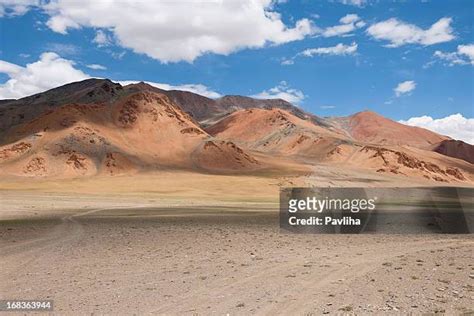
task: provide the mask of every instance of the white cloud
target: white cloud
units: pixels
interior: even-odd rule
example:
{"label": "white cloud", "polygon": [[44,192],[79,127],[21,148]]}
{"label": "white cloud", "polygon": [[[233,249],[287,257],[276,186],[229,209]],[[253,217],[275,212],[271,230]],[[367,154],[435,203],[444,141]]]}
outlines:
{"label": "white cloud", "polygon": [[360,7],[364,6],[367,2],[367,0],[340,0],[340,2],[347,5],[351,5],[355,6]]}
{"label": "white cloud", "polygon": [[435,57],[444,61],[450,66],[457,65],[464,65],[469,64],[474,65],[474,44],[467,45],[457,45],[457,52],[449,52],[435,51],[434,56]]}
{"label": "white cloud", "polygon": [[[0,99],[20,98],[45,91],[65,84],[90,78],[89,75],[74,67],[75,63],[73,61],[62,58],[54,52],[44,52],[37,61],[26,65],[25,67],[4,61],[0,59],[0,73],[6,74],[9,78],[6,82],[0,85]],[[164,83],[146,82],[151,85],[166,90],[179,90],[193,92],[211,98],[217,98],[222,96],[218,93],[201,84],[194,84],[172,85]],[[106,70],[104,66],[97,64],[90,64],[85,67],[97,70]],[[138,81],[116,81],[124,85],[140,82]]]}
{"label": "white cloud", "polygon": [[108,69],[104,66],[99,64],[90,64],[86,65],[86,67],[94,70],[104,70]]}
{"label": "white cloud", "polygon": [[340,36],[344,35],[347,36],[351,32],[366,25],[360,18],[357,14],[348,14],[342,18],[338,21],[342,24],[339,25],[328,27],[320,31],[322,36],[327,37]]}
{"label": "white cloud", "polygon": [[[70,28],[76,29],[80,28],[80,24],[77,23],[77,22],[70,18],[65,16],[58,15],[50,18],[46,23],[49,28],[56,32],[63,34],[67,34],[67,29]],[[52,1],[50,4],[54,4]]]}
{"label": "white cloud", "polygon": [[32,6],[36,6],[39,5],[39,0],[0,0],[0,17],[9,16],[16,16],[25,14]]}
{"label": "white cloud", "polygon": [[468,45],[460,45],[457,47],[458,53],[458,54],[467,56],[470,60],[470,62],[473,66],[474,64],[474,44],[470,44]]}
{"label": "white cloud", "polygon": [[357,28],[361,28],[365,26],[367,24],[363,21],[359,21],[355,23],[355,25]]}
{"label": "white cloud", "polygon": [[359,17],[357,14],[347,14],[346,16],[342,17],[339,21],[344,24],[347,24],[356,22],[361,19]]}
{"label": "white cloud", "polygon": [[[323,29],[319,28],[316,29],[316,34],[326,37],[343,36],[351,36],[351,32],[366,25],[357,14],[348,14],[339,19],[340,25],[328,27]],[[293,65],[295,59],[299,56],[312,57],[315,55],[351,55],[356,53],[358,46],[356,42],[352,42],[351,45],[345,45],[341,43],[337,44],[336,46],[328,47],[311,48],[303,51],[290,58],[286,58],[281,61],[281,65]]]}
{"label": "white cloud", "polygon": [[[40,57],[38,61],[28,64],[24,67],[15,64],[0,60],[0,72],[5,74],[10,78],[6,82],[0,85],[0,99],[20,98],[54,88],[65,84],[90,78],[89,75],[74,67],[75,63],[70,60],[64,59],[55,53],[51,52],[44,52]],[[180,90],[193,92],[211,98],[217,98],[222,95],[201,84],[194,84],[172,85],[163,83],[147,82],[149,84],[165,90]],[[91,64],[86,67],[97,70],[106,70],[104,66],[96,64]],[[132,83],[136,83],[139,81],[117,81],[124,85]]]}
{"label": "white cloud", "polygon": [[[203,54],[210,53],[226,55],[245,48],[259,48],[269,45],[276,45],[303,39],[315,32],[315,27],[309,19],[299,19],[292,28],[284,23],[272,0],[248,0],[244,1],[226,0],[196,1],[146,1],[122,0],[119,5],[112,1],[101,1],[99,5],[95,0],[78,1],[62,0],[52,0],[41,7],[50,17],[47,24],[53,31],[64,34],[70,29],[85,27],[91,27],[112,32],[118,44],[164,62],[192,61]],[[98,42],[105,40],[99,35]]]}
{"label": "white cloud", "polygon": [[354,42],[350,45],[345,45],[341,43],[337,44],[336,46],[328,47],[321,47],[307,49],[298,54],[307,57],[312,57],[316,55],[351,55],[356,53],[358,46],[359,45],[355,42]]}
{"label": "white cloud", "polygon": [[295,89],[289,87],[285,81],[281,81],[278,85],[270,89],[261,92],[251,96],[259,99],[282,99],[286,101],[291,103],[296,104],[300,103],[305,97],[304,93],[302,91]]}
{"label": "white cloud", "polygon": [[112,44],[112,40],[110,36],[108,34],[101,30],[98,30],[93,40],[93,42],[97,44],[99,47],[108,46]]}
{"label": "white cloud", "polygon": [[294,63],[294,59],[292,58],[287,58],[289,59],[284,59],[281,61],[281,65],[293,65]]}
{"label": "white cloud", "polygon": [[467,61],[462,58],[457,52],[452,52],[448,53],[440,51],[434,51],[436,52],[432,55],[435,57],[446,62],[451,66],[456,65],[462,65],[467,64]]}
{"label": "white cloud", "polygon": [[405,121],[403,120],[399,121],[400,123],[412,126],[416,126],[428,129],[437,133],[448,136],[454,139],[463,141],[474,145],[474,118],[465,118],[462,114],[457,113],[446,117],[445,118],[435,119],[429,116],[414,117],[409,119]]}
{"label": "white cloud", "polygon": [[11,77],[16,75],[22,71],[23,69],[22,67],[15,64],[10,63],[2,60],[0,60],[0,73],[2,73],[6,74]]}
{"label": "white cloud", "polygon": [[85,79],[90,76],[75,68],[74,67],[74,62],[70,60],[64,59],[55,53],[51,52],[44,52],[40,57],[38,61],[28,64],[24,67],[0,60],[0,73],[5,73],[9,78],[6,82],[0,85],[0,99],[19,98],[38,93],[68,83]]}
{"label": "white cloud", "polygon": [[398,84],[394,91],[397,97],[401,97],[399,96],[405,95],[413,91],[416,87],[416,83],[413,81],[405,81]]}
{"label": "white cloud", "polygon": [[[145,83],[163,90],[178,90],[191,92],[210,98],[218,98],[222,96],[221,94],[217,92],[212,90],[208,87],[204,85],[200,84],[192,84],[172,85],[164,83],[159,83],[155,82],[145,81]],[[127,80],[125,81],[115,81],[123,85],[133,84],[141,81]]]}
{"label": "white cloud", "polygon": [[398,47],[407,44],[420,44],[426,46],[450,41],[455,38],[452,27],[450,25],[453,19],[445,17],[440,19],[429,28],[425,30],[415,25],[406,23],[395,18],[392,18],[372,25],[367,29],[367,33],[377,40],[386,40],[391,43],[386,46],[391,47]]}

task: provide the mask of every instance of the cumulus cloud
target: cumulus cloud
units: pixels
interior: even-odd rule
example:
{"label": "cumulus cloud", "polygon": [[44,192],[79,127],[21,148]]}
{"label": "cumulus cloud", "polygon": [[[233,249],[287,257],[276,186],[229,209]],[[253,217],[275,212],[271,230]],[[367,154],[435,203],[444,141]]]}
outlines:
{"label": "cumulus cloud", "polygon": [[291,88],[285,81],[281,81],[278,85],[270,89],[261,92],[251,96],[259,99],[282,99],[286,101],[291,103],[296,104],[300,103],[305,97],[304,93],[299,90]]}
{"label": "cumulus cloud", "polygon": [[9,16],[16,16],[25,14],[30,8],[34,6],[38,6],[41,2],[38,0],[0,0],[0,17]]}
{"label": "cumulus cloud", "polygon": [[[445,62],[449,65],[451,66],[458,65],[462,65],[467,64],[467,61],[462,58],[457,52],[443,52],[438,50],[434,52],[433,56]],[[432,65],[433,62],[430,62],[429,65]]]}
{"label": "cumulus cloud", "polygon": [[[9,78],[5,83],[0,84],[0,99],[20,98],[45,91],[65,84],[90,78],[88,74],[76,69],[73,61],[62,58],[57,54],[52,52],[44,52],[40,57],[38,61],[22,66],[0,60],[0,73],[6,74]],[[179,90],[188,91],[212,98],[217,98],[222,95],[201,84],[170,85],[165,83],[147,82],[152,85],[165,90]],[[97,70],[106,70],[104,66],[97,64],[90,64],[85,67]],[[132,83],[136,83],[139,81],[117,81],[124,85]]]}
{"label": "cumulus cloud", "polygon": [[347,14],[346,16],[342,17],[339,21],[344,24],[347,24],[356,22],[361,19],[359,17],[357,14]]}
{"label": "cumulus cloud", "polygon": [[458,113],[439,119],[435,119],[430,116],[413,117],[407,120],[403,120],[399,121],[400,123],[412,126],[416,126],[428,129],[437,133],[448,136],[454,139],[463,141],[474,145],[474,118],[465,118],[462,114]]}
{"label": "cumulus cloud", "polygon": [[398,97],[405,95],[411,92],[416,89],[416,85],[415,81],[405,81],[400,83],[399,83],[396,88],[394,88],[395,95]]}
{"label": "cumulus cloud", "polygon": [[339,21],[341,24],[325,28],[321,31],[321,35],[325,37],[341,36],[343,35],[348,37],[349,33],[357,29],[366,26],[365,22],[361,20],[357,14],[347,14],[346,16],[342,17]]}
{"label": "cumulus cloud", "polygon": [[457,47],[458,53],[458,54],[467,56],[470,60],[470,62],[473,66],[474,64],[474,44],[470,44],[468,45],[460,45]]}
{"label": "cumulus cloud", "polygon": [[108,69],[104,66],[99,64],[90,64],[86,65],[86,67],[94,70],[104,70]]}
{"label": "cumulus cloud", "polygon": [[440,19],[429,28],[427,29],[423,29],[415,25],[406,23],[395,18],[373,24],[367,29],[367,33],[375,39],[389,41],[388,47],[397,47],[408,44],[420,44],[425,46],[452,41],[455,37],[451,26],[452,18],[445,17]]}
{"label": "cumulus cloud", "polygon": [[[208,87],[204,85],[200,84],[191,84],[173,85],[164,83],[160,83],[148,81],[143,81],[146,83],[157,88],[165,90],[178,90],[191,92],[210,98],[218,98],[222,96],[221,94],[217,92],[212,90]],[[123,81],[116,81],[122,85],[135,84],[141,81],[128,80]]]}
{"label": "cumulus cloud", "polygon": [[90,76],[75,68],[73,61],[61,58],[58,54],[51,52],[44,52],[40,57],[38,61],[28,64],[24,67],[4,61],[0,60],[0,72],[5,74],[10,78],[4,83],[0,84],[0,99],[19,98],[37,93],[68,83],[85,79]]}
{"label": "cumulus cloud", "polygon": [[470,44],[468,45],[457,45],[457,52],[449,52],[435,51],[433,56],[445,62],[450,66],[459,65],[465,65],[469,64],[474,65],[474,44]]}
{"label": "cumulus cloud", "polygon": [[329,47],[322,47],[306,49],[299,54],[300,55],[307,57],[312,57],[316,55],[352,55],[356,53],[358,46],[359,45],[355,42],[351,43],[353,44],[347,45],[340,43],[335,46]]}
{"label": "cumulus cloud", "polygon": [[7,76],[12,76],[16,75],[21,72],[23,68],[22,67],[15,64],[10,63],[2,60],[0,60],[0,73],[3,73],[9,75]]}
{"label": "cumulus cloud", "polygon": [[245,48],[259,48],[269,45],[277,45],[303,39],[307,36],[315,33],[313,22],[306,18],[298,20],[293,26],[285,25],[276,9],[275,2],[271,0],[251,0],[239,1],[229,0],[197,1],[146,1],[124,0],[118,5],[112,1],[101,1],[99,6],[94,0],[77,1],[61,0],[52,0],[40,6],[49,17],[47,24],[53,31],[64,34],[70,29],[85,27],[100,29],[93,40],[100,45],[110,42],[104,30],[111,32],[119,45],[163,62],[192,61],[203,54],[210,53],[226,55]]}
{"label": "cumulus cloud", "polygon": [[[295,60],[298,56],[311,57],[318,55],[354,55],[357,51],[358,45],[355,41],[348,45],[340,43],[335,46],[327,47],[309,48],[299,53],[292,57],[282,59],[280,64],[286,66],[294,64]],[[338,21],[342,24],[325,28],[317,28],[315,32],[316,35],[325,37],[344,36],[351,36],[351,32],[366,25],[357,14],[347,14]]]}

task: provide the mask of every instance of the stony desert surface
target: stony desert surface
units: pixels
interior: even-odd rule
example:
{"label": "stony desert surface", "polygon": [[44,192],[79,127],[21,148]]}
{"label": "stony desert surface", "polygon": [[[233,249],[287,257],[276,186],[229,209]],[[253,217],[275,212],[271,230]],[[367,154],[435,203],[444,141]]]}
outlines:
{"label": "stony desert surface", "polygon": [[[405,314],[439,313],[454,314],[472,313],[474,300],[474,240],[471,235],[335,235],[291,234],[279,228],[277,192],[282,183],[303,181],[299,178],[275,179],[271,177],[223,176],[172,173],[132,177],[109,177],[88,179],[31,181],[3,180],[0,185],[0,294],[6,298],[54,299],[56,314],[92,314],[237,315],[279,315],[360,314],[376,313]],[[375,173],[372,179],[365,179],[365,184],[384,185]]]}

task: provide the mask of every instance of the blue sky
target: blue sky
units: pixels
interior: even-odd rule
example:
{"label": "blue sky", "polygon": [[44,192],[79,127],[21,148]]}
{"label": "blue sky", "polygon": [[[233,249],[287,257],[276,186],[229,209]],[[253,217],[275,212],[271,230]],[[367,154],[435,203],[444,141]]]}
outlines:
{"label": "blue sky", "polygon": [[[106,1],[68,1],[10,0],[0,0],[0,98],[15,97],[85,76],[104,77],[119,81],[142,80],[178,87],[187,84],[187,88],[211,96],[235,94],[263,97],[283,97],[320,116],[348,115],[368,108],[396,120],[430,116],[434,121],[458,113],[465,119],[473,118],[474,56],[473,22],[474,2],[469,0],[394,1],[346,0],[321,1],[295,0],[208,1],[204,4],[184,2],[153,2],[121,0],[109,8]],[[27,65],[44,62],[36,70]],[[48,51],[55,54],[45,56]]]}

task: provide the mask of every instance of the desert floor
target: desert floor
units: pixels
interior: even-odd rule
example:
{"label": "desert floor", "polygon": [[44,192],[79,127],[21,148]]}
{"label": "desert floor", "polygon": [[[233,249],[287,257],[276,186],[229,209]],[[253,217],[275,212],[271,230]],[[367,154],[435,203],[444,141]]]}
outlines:
{"label": "desert floor", "polygon": [[176,175],[163,174],[158,177],[110,178],[88,180],[27,182],[14,180],[0,181],[0,299],[54,299],[56,314],[166,314],[295,315],[348,313],[365,314],[370,312],[459,314],[474,310],[474,238],[470,235],[331,235],[291,234],[280,230],[278,220],[278,187],[284,182],[298,180],[255,177]]}

